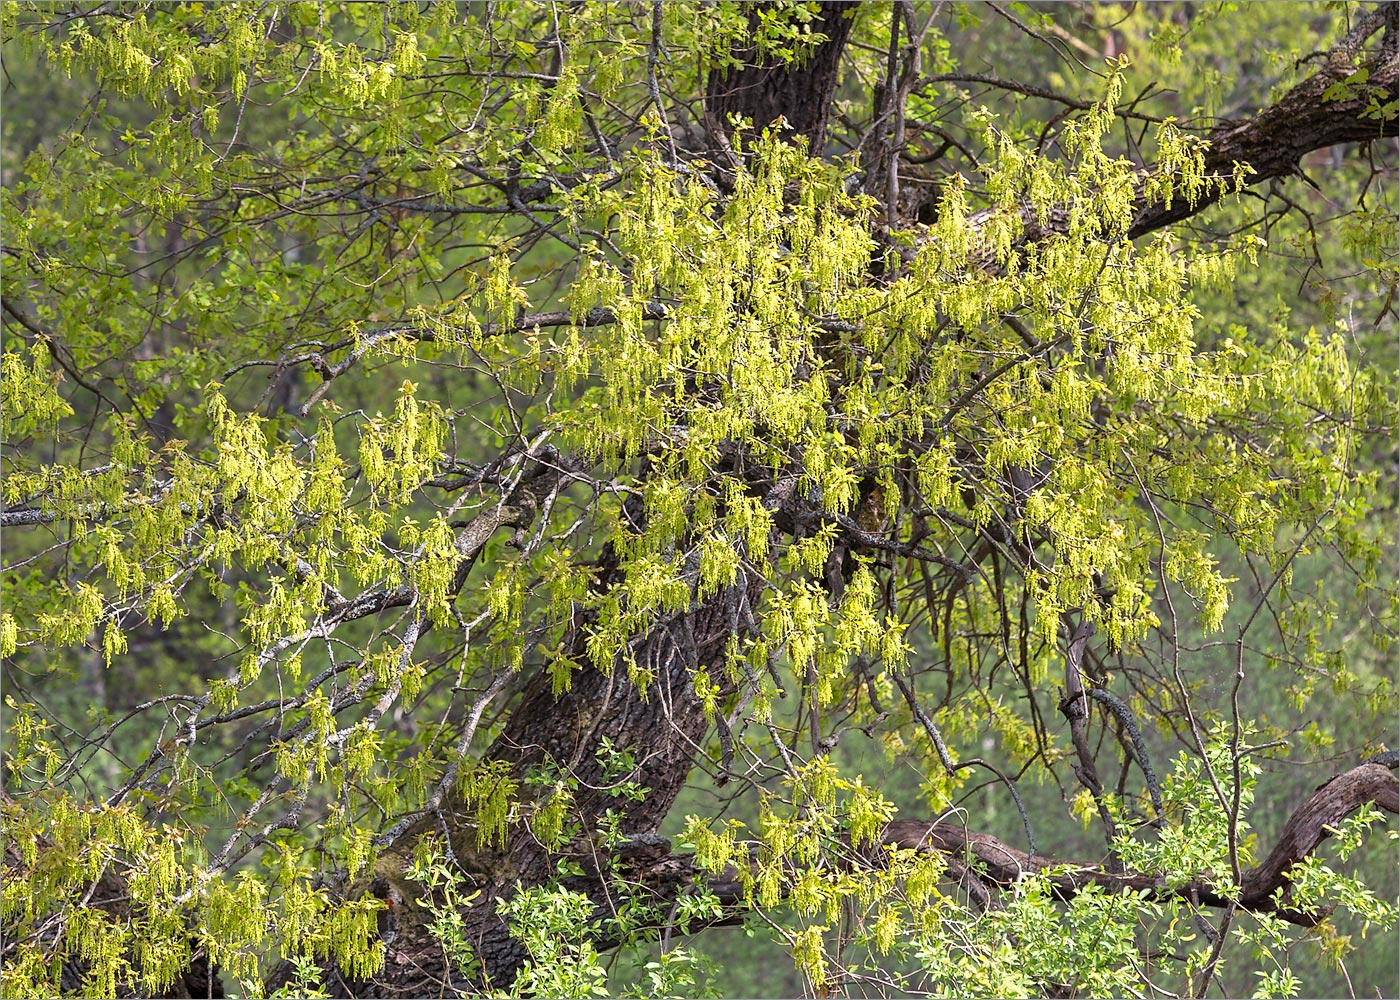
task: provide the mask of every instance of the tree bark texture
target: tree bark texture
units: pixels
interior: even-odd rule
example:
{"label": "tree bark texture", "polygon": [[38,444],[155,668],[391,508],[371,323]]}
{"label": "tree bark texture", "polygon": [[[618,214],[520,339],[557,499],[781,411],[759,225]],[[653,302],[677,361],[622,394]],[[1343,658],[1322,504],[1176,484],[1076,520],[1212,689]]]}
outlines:
{"label": "tree bark texture", "polygon": [[[762,581],[743,574],[739,582],[655,628],[632,651],[638,665],[656,676],[644,695],[617,663],[609,673],[587,667],[575,674],[571,688],[557,698],[547,670],[537,667],[516,709],[483,759],[508,761],[517,782],[543,766],[565,771],[578,780],[573,809],[581,815],[601,817],[609,808],[621,817],[621,830],[644,846],[659,827],[686,782],[709,725],[692,682],[694,667],[704,664],[727,694],[723,657],[730,637],[747,627]],[[741,66],[709,75],[706,112],[726,132],[731,115],[748,119],[760,128],[781,117],[819,153],[845,47],[858,5],[824,1],[811,28],[825,37],[799,65],[747,49]],[[498,988],[508,986],[528,956],[495,909],[495,897],[509,897],[515,885],[540,885],[553,878],[559,858],[544,848],[524,823],[511,826],[503,850],[480,850],[471,816],[447,811],[414,825],[389,850],[407,858],[420,836],[440,831],[481,890],[477,905],[467,915],[470,939],[481,966],[482,979]],[[383,974],[370,983],[342,983],[347,995],[394,997],[434,995],[455,981],[455,972],[445,967],[441,951],[414,914],[400,932]],[[638,766],[626,779],[648,790],[640,801],[611,795],[596,749],[606,741],[633,754]],[[608,902],[604,878],[563,879],[564,886],[589,894],[602,910]],[[775,509],[789,501],[794,479],[758,485],[766,504]],[[675,893],[675,863],[650,869],[658,893]],[[586,830],[583,841],[570,845],[570,852],[596,873],[599,859],[588,847]],[[617,582],[617,560],[610,551],[600,563],[600,583]],[[586,629],[574,631],[568,655],[586,663]],[[647,863],[645,846],[634,851],[633,865]],[[757,6],[750,13],[750,29],[759,23]]]}
{"label": "tree bark texture", "polygon": [[[688,777],[709,728],[691,680],[695,666],[705,664],[716,682],[724,684],[723,656],[730,637],[746,628],[762,582],[755,574],[657,625],[631,649],[637,664],[655,675],[644,695],[631,681],[620,659],[609,672],[587,667],[574,673],[571,688],[556,698],[546,665],[536,663],[509,719],[482,759],[503,762],[523,793],[527,776],[546,768],[569,773],[578,783],[572,812],[594,819],[613,809],[628,840],[615,865],[662,900],[674,899],[698,873],[690,858],[674,854],[656,833]],[[511,823],[503,846],[479,845],[474,815],[452,800],[404,830],[384,851],[392,867],[409,859],[420,836],[440,833],[480,894],[465,915],[469,937],[481,965],[478,982],[466,983],[426,928],[424,912],[393,878],[378,878],[371,887],[389,904],[381,923],[387,966],[370,982],[349,982],[332,972],[329,988],[339,996],[416,997],[445,995],[462,986],[508,990],[527,955],[496,910],[495,898],[551,881],[563,856],[579,861],[586,874],[563,879],[564,886],[588,894],[605,913],[609,894],[604,859],[592,852],[593,829],[586,828],[559,853],[545,849],[525,823]],[[1208,172],[1230,175],[1238,161],[1252,166],[1251,183],[1290,175],[1306,152],[1396,134],[1396,121],[1366,117],[1376,93],[1390,100],[1396,88],[1396,4],[1364,16],[1318,72],[1252,119],[1220,126],[1209,135]],[[704,104],[713,135],[729,135],[732,116],[750,119],[760,130],[780,117],[819,154],[857,4],[819,2],[811,28],[825,36],[801,62],[789,64],[751,48],[737,53],[742,64],[712,71]],[[1295,811],[1267,860],[1245,875],[1239,905],[1307,924],[1319,916],[1280,908],[1272,896],[1289,885],[1288,870],[1330,834],[1328,828],[1369,801],[1397,812],[1395,771],[1375,763],[1361,765],[1323,785]],[[893,846],[940,851],[955,867],[975,864],[982,889],[1008,887],[1025,873],[1065,862],[1030,857],[994,838],[947,822],[906,820],[888,824],[883,842]],[[1168,885],[1160,875],[1109,872],[1087,863],[1054,878],[1055,891],[1067,899],[1089,886],[1195,898],[1205,905],[1225,905],[1225,897],[1205,879],[1186,887]],[[613,796],[596,750],[605,741],[634,755],[636,769],[622,778],[648,789],[641,799]],[[1128,236],[1137,237],[1186,218],[1209,202],[1140,205]],[[466,542],[474,556],[495,529],[529,523],[535,512],[507,505]],[[218,979],[197,961],[167,996],[221,995]],[[705,877],[731,914],[744,905],[736,873]],[[753,487],[776,512],[791,502],[782,481]],[[587,663],[587,629],[581,626],[566,641],[568,656]],[[1057,216],[1041,228],[1028,207],[1025,242],[1054,236]],[[599,586],[617,582],[618,559],[606,552],[598,567]],[[1348,89],[1345,82],[1364,66],[1370,79]],[[1383,41],[1364,54],[1361,46],[1379,30]],[[456,584],[460,588],[473,560],[467,559]],[[120,897],[122,887],[114,884],[103,896]],[[750,9],[750,27],[758,24],[758,7]],[[861,536],[851,535],[845,542],[859,548]]]}
{"label": "tree bark texture", "polygon": [[[1301,174],[1300,161],[1305,154],[1336,145],[1396,137],[1400,121],[1371,114],[1375,105],[1395,99],[1397,88],[1397,47],[1400,4],[1388,3],[1362,17],[1339,45],[1328,54],[1322,69],[1287,92],[1278,102],[1245,121],[1220,126],[1207,135],[1206,174],[1230,177],[1237,163],[1248,164],[1253,170],[1249,184]],[[1134,238],[1183,220],[1219,198],[1214,194],[1194,206],[1178,198],[1169,209],[1161,203],[1142,204],[1128,235]],[[1382,41],[1371,53],[1362,53],[1362,44],[1378,31],[1383,31]]]}
{"label": "tree bark texture", "polygon": [[[1238,164],[1248,164],[1247,185],[1302,175],[1300,161],[1306,154],[1341,144],[1393,138],[1400,134],[1400,120],[1375,113],[1376,106],[1394,100],[1400,83],[1400,4],[1388,3],[1365,15],[1329,54],[1318,71],[1289,90],[1277,103],[1248,118],[1219,125],[1206,136],[1205,176],[1231,178]],[[1219,200],[1220,192],[1211,188],[1193,203],[1177,196],[1168,208],[1163,202],[1146,198],[1146,182],[1139,186],[1135,216],[1125,235],[1132,240],[1192,217]],[[1052,238],[1067,231],[1070,216],[1065,209],[1053,206],[1043,220],[1029,203],[1020,208],[1022,246]],[[967,217],[973,228],[985,226],[1001,209],[986,209]],[[918,244],[900,251],[906,261],[912,261],[918,250]],[[1365,50],[1364,44],[1380,31],[1381,41]],[[990,258],[984,266],[995,267]]]}
{"label": "tree bark texture", "polygon": [[[732,118],[748,119],[760,131],[782,117],[795,134],[807,138],[811,152],[821,154],[842,55],[860,5],[838,0],[825,0],[817,5],[818,11],[810,27],[826,37],[805,60],[789,64],[781,60],[760,55],[754,46],[734,52],[741,65],[710,72],[704,107],[713,136],[732,134]],[[752,4],[749,15],[750,34],[758,27],[761,4]]]}

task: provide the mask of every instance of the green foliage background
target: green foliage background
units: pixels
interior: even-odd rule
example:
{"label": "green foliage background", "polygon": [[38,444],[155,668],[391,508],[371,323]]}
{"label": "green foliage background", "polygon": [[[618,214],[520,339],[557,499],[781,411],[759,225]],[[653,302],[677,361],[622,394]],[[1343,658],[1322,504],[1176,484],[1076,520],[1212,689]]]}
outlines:
{"label": "green foliage background", "polygon": [[[1395,741],[1395,158],[1393,144],[1323,151],[1303,162],[1314,184],[1199,177],[1200,144],[1179,123],[1248,115],[1287,91],[1360,12],[1346,5],[1063,6],[951,4],[933,20],[909,109],[910,148],[933,156],[918,220],[900,220],[859,184],[858,120],[883,69],[895,4],[862,5],[827,157],[813,159],[778,130],[736,141],[747,160],[722,190],[687,151],[710,70],[729,65],[750,26],[743,5],[633,5],[4,5],[4,503],[39,522],[6,530],[0,644],[5,661],[7,874],[3,918],[37,936],[5,958],[6,995],[38,995],[57,982],[37,928],[49,927],[88,966],[87,993],[164,989],[199,946],[234,988],[256,994],[277,958],[297,962],[307,990],[329,964],[370,977],[384,961],[368,879],[383,870],[382,833],[445,786],[472,819],[483,852],[518,828],[560,845],[599,821],[572,808],[580,783],[562,770],[519,776],[485,755],[531,671],[546,669],[560,695],[582,671],[618,668],[645,691],[659,671],[629,652],[658,623],[761,577],[751,628],[691,677],[707,717],[747,721],[733,768],[716,729],[663,828],[712,871],[752,854],[755,917],[662,952],[642,917],[617,923],[630,946],[602,957],[585,934],[591,905],[561,886],[528,887],[504,906],[532,959],[518,992],[797,995],[839,968],[888,990],[1012,996],[1061,980],[1092,996],[1127,989],[1142,948],[1185,955],[1144,975],[1181,989],[1212,949],[1185,907],[1089,893],[1062,907],[1032,878],[1006,911],[982,916],[930,857],[896,856],[879,873],[838,877],[847,854],[891,818],[955,815],[1010,845],[1024,841],[1017,804],[987,770],[947,771],[899,685],[918,691],[957,761],[980,757],[1016,782],[1043,853],[1095,863],[1105,856],[1104,815],[1121,821],[1119,854],[1181,879],[1257,860],[1316,781]],[[1395,841],[1358,828],[1336,842],[1320,891],[1338,915],[1313,933],[1242,914],[1218,967],[1226,995],[1395,994]],[[1167,834],[1142,825],[1156,813],[1124,749],[1116,789],[1096,803],[1075,781],[1059,715],[1065,615],[1098,628],[1096,678],[1131,706],[1167,786]],[[498,530],[469,554],[460,539],[547,454],[570,476],[512,537]],[[1157,201],[1228,195],[1181,227],[1128,242],[1135,187],[1148,169]],[[775,4],[758,24],[757,51],[804,60],[813,48],[810,4]],[[1199,760],[1217,754],[1253,807],[1235,845]],[[758,484],[788,476],[816,505],[798,531],[778,523]],[[78,901],[109,870],[129,879],[132,912],[118,920]],[[839,555],[854,522],[875,524],[908,550]],[[413,875],[435,893],[469,890],[425,847]],[[1067,211],[1064,237],[1025,248],[1021,204],[1039,221]],[[631,800],[633,763],[616,765],[618,816]],[[594,574],[605,543],[620,560],[607,587]],[[1012,76],[1025,94],[950,75]],[[584,656],[565,652],[581,620],[592,622]],[[648,51],[656,29],[667,39],[664,67]],[[469,710],[489,690],[501,698],[484,717]]]}

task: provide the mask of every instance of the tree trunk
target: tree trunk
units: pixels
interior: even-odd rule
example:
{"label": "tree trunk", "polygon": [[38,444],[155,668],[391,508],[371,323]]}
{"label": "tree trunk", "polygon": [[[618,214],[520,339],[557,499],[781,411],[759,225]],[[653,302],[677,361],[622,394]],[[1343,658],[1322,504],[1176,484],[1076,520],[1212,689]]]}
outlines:
{"label": "tree trunk", "polygon": [[[459,987],[508,989],[528,956],[496,909],[496,899],[555,880],[561,857],[579,861],[587,874],[560,879],[563,886],[590,895],[602,915],[609,914],[606,863],[613,863],[662,899],[671,897],[696,874],[691,859],[669,854],[669,844],[655,835],[690,773],[708,726],[692,682],[694,667],[705,664],[715,682],[726,685],[723,656],[730,637],[744,628],[747,610],[757,600],[761,579],[746,579],[654,628],[635,650],[636,663],[656,674],[644,696],[618,662],[609,674],[586,666],[574,676],[571,689],[556,699],[547,669],[538,664],[506,727],[484,755],[485,762],[504,761],[528,800],[526,777],[547,768],[579,780],[571,813],[584,819],[579,835],[559,853],[546,850],[523,821],[510,824],[503,848],[479,847],[474,816],[454,805],[411,826],[385,853],[406,862],[421,836],[440,833],[480,894],[465,916],[468,936],[481,966],[474,982],[448,966],[440,944],[425,930],[422,912],[391,879],[375,883],[391,906],[383,924],[388,950],[385,970],[372,981],[331,983],[339,995],[371,997],[435,996]],[[726,149],[732,115],[751,120],[758,129],[780,118],[818,154],[821,150],[843,50],[851,31],[857,5],[823,1],[811,26],[826,37],[802,62],[790,64],[745,49],[742,65],[710,73],[704,105],[719,149]],[[1278,106],[1249,121],[1217,130],[1207,164],[1223,172],[1238,159],[1252,159],[1259,178],[1287,173],[1304,151],[1361,138],[1368,128],[1359,101],[1323,103],[1321,92],[1345,74],[1343,61],[1334,58],[1328,69],[1291,91]],[[988,862],[973,844],[985,842],[992,854],[1016,852],[987,838],[915,821],[891,826],[888,843],[915,842],[959,855],[968,850]],[[635,770],[622,778],[648,789],[641,800],[611,796],[597,751],[604,741],[636,758]],[[1354,30],[1354,50],[1384,22],[1388,33],[1378,62],[1381,79],[1394,79],[1393,7]],[[620,818],[620,830],[628,839],[615,859],[592,849],[597,822],[611,808]],[[1134,235],[1167,225],[1205,207],[1177,202],[1171,212],[1146,205],[1134,226]],[[754,484],[771,509],[790,515],[790,499],[779,486]],[[730,873],[710,881],[721,901],[737,905],[742,895]],[[1133,877],[1094,872],[1063,887],[1070,896],[1083,884],[1120,881],[1131,888]],[[580,627],[569,638],[568,655],[586,661],[586,629]],[[618,561],[610,551],[601,562],[600,584],[617,583]],[[1394,121],[1374,126],[1374,134],[1394,131]],[[758,24],[757,7],[750,12],[750,30]],[[1294,135],[1297,141],[1278,144],[1279,135]],[[1309,101],[1310,117],[1294,106]],[[1027,239],[1049,235],[1028,228]]]}
{"label": "tree trunk", "polygon": [[[581,818],[581,832],[560,852],[551,852],[537,839],[527,822],[511,823],[503,847],[479,846],[475,816],[454,806],[411,827],[389,851],[407,861],[419,836],[444,833],[454,855],[481,894],[466,916],[468,936],[481,966],[482,982],[507,989],[528,955],[496,911],[495,899],[511,897],[517,886],[542,886],[556,876],[559,861],[566,856],[582,865],[589,875],[562,879],[563,886],[592,896],[602,915],[608,913],[607,880],[598,865],[612,853],[612,848],[594,848],[597,821],[610,809],[620,818],[619,830],[637,845],[630,854],[642,855],[687,779],[708,724],[691,680],[696,665],[709,665],[715,678],[723,678],[723,655],[742,603],[758,599],[756,578],[727,589],[688,612],[654,628],[635,651],[637,663],[655,671],[655,679],[643,695],[620,662],[608,673],[587,666],[575,674],[571,688],[556,698],[548,671],[538,668],[503,731],[484,755],[484,761],[506,761],[523,799],[530,797],[526,779],[533,774],[567,774],[578,781],[570,814]],[[453,983],[455,972],[445,968],[440,946],[418,927],[402,926],[386,971],[372,982],[355,984],[351,995],[393,997],[436,995],[438,983]],[[630,773],[609,775],[597,750],[606,744],[632,754],[637,764]],[[646,788],[645,796],[637,800],[609,791],[621,780]],[[586,660],[586,630],[575,631],[568,655]],[[417,925],[419,914],[409,914],[406,921]]]}
{"label": "tree trunk", "polygon": [[[571,812],[585,818],[580,836],[565,849],[591,876],[562,879],[563,886],[586,893],[607,913],[607,880],[598,874],[598,855],[590,848],[598,820],[610,809],[621,818],[620,831],[632,839],[622,861],[635,867],[652,864],[649,875],[664,892],[666,852],[647,849],[689,775],[709,725],[692,682],[695,666],[706,665],[714,682],[733,691],[723,668],[726,645],[750,618],[763,580],[742,575],[739,582],[670,620],[658,623],[634,651],[636,663],[656,676],[643,694],[618,662],[608,674],[588,666],[575,674],[571,688],[556,698],[547,669],[538,666],[504,729],[483,757],[485,761],[507,761],[523,792],[527,776],[544,768],[567,773],[579,782]],[[466,916],[469,937],[480,964],[480,985],[507,990],[528,955],[496,911],[495,899],[554,879],[561,855],[547,851],[524,822],[511,824],[501,850],[479,848],[473,815],[445,808],[441,816],[428,816],[405,832],[386,853],[407,860],[420,836],[441,833],[481,894]],[[722,124],[735,114],[762,127],[781,117],[819,153],[843,52],[858,5],[825,1],[811,27],[825,37],[800,64],[746,50],[743,66],[709,75],[706,112]],[[338,983],[346,996],[385,997],[431,996],[460,981],[460,973],[447,967],[441,948],[422,925],[422,912],[411,905],[391,907],[392,935],[385,971],[372,982]],[[636,762],[634,773],[622,777],[648,790],[640,801],[611,794],[597,751],[607,740],[618,751],[630,751]],[[772,509],[788,501],[794,480],[758,487]],[[571,634],[569,656],[586,663],[586,628]],[[601,583],[618,583],[617,559],[610,550],[602,561]],[[758,23],[756,7],[750,13],[750,30]]]}
{"label": "tree trunk", "polygon": [[[805,137],[814,156],[821,153],[842,54],[861,5],[837,0],[823,0],[811,25],[812,31],[826,36],[805,59],[791,63],[758,54],[756,45],[735,51],[735,57],[743,61],[739,66],[713,70],[708,78],[705,108],[711,132],[715,137],[732,134],[732,118],[747,119],[759,131],[781,118],[797,135]],[[749,29],[751,36],[760,24],[759,14],[764,4],[750,6]]]}

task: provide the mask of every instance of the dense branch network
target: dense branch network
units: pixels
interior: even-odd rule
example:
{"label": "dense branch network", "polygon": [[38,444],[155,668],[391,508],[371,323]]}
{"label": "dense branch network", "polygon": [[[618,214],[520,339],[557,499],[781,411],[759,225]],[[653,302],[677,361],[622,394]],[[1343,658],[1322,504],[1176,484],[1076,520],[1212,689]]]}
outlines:
{"label": "dense branch network", "polygon": [[[335,747],[384,725],[402,700],[407,667],[436,634],[432,682],[451,692],[437,745],[447,761],[414,808],[388,816],[370,838],[382,861],[371,872],[326,871],[316,887],[350,898],[367,893],[383,905],[377,939],[395,951],[385,971],[365,978],[334,968],[334,988],[353,996],[408,996],[468,985],[429,931],[429,914],[402,879],[421,843],[436,843],[482,894],[460,923],[479,963],[476,982],[509,983],[531,956],[495,909],[513,890],[556,882],[614,913],[618,884],[636,886],[664,912],[687,894],[708,893],[728,923],[755,905],[756,860],[713,871],[657,834],[697,764],[745,788],[801,777],[853,728],[869,733],[898,710],[870,673],[848,699],[872,710],[839,727],[807,675],[794,719],[780,724],[749,711],[769,682],[781,694],[782,641],[753,663],[733,651],[769,638],[760,609],[780,591],[757,538],[735,545],[729,577],[706,588],[703,538],[679,529],[667,550],[685,594],[603,656],[596,638],[628,605],[598,600],[637,585],[648,533],[671,514],[648,500],[680,465],[664,463],[722,403],[725,380],[696,366],[637,396],[672,394],[688,407],[615,466],[552,444],[567,428],[530,429],[512,401],[553,395],[513,385],[480,345],[526,343],[545,331],[646,336],[681,323],[687,303],[661,286],[632,312],[602,304],[538,309],[523,291],[503,295],[486,277],[464,294],[467,326],[382,318],[372,285],[331,336],[303,336],[297,325],[318,308],[314,294],[271,354],[228,359],[222,383],[270,371],[267,413],[327,420],[317,434],[298,432],[287,452],[312,460],[332,439],[359,375],[397,354],[462,348],[462,370],[501,389],[502,413],[473,462],[429,458],[405,493],[432,497],[452,528],[444,582],[415,575],[428,542],[392,544],[394,566],[354,592],[321,586],[305,628],[277,633],[188,704],[106,800],[111,809],[162,793],[197,742],[224,726],[235,734],[219,762],[258,768]],[[1032,637],[1026,598],[1013,616],[1014,594],[1043,572],[1049,533],[1028,527],[1026,507],[1053,471],[1041,459],[1005,461],[996,476],[980,441],[959,439],[949,461],[966,475],[966,514],[923,499],[912,469],[857,481],[848,513],[807,485],[815,445],[761,449],[755,434],[692,460],[703,480],[688,501],[733,483],[723,502],[760,511],[783,547],[827,540],[810,592],[834,609],[873,579],[882,613],[927,618],[941,642],[948,690],[936,707],[916,697],[915,670],[890,675],[948,778],[983,768],[1008,790],[1022,816],[1029,851],[949,819],[888,821],[858,850],[848,833],[827,846],[851,869],[877,870],[895,850],[934,856],[982,909],[996,909],[1020,881],[1039,876],[1066,902],[1092,889],[1274,916],[1310,928],[1327,914],[1289,904],[1290,873],[1346,818],[1369,804],[1397,813],[1394,757],[1366,762],[1330,780],[1294,810],[1271,852],[1232,889],[1211,873],[1130,872],[1112,851],[1119,829],[1093,728],[1116,726],[1124,762],[1137,761],[1158,823],[1169,819],[1139,721],[1089,642],[1116,594],[1100,580],[1085,605],[1063,609],[1065,676],[1060,709],[1069,724],[1077,778],[1093,797],[1111,853],[1103,864],[1042,857],[1013,776],[981,757],[955,761],[932,716],[953,702],[952,609],[977,587],[992,595],[1008,625],[977,634],[1023,684],[1038,756],[1050,745],[1029,662],[1056,644]],[[329,169],[303,190],[268,173],[208,195],[199,211],[203,237],[169,255],[192,255],[235,227],[244,196],[274,205],[266,224],[336,212],[347,239],[382,226],[384,275],[396,275],[411,252],[413,216],[452,228],[481,216],[511,220],[517,259],[548,245],[571,252],[559,275],[611,258],[623,284],[639,281],[610,233],[586,230],[570,197],[624,182],[621,150],[648,130],[660,166],[704,191],[713,215],[742,188],[759,133],[768,122],[818,155],[835,143],[832,110],[855,26],[849,4],[815,4],[794,53],[761,36],[768,5],[747,7],[744,44],[703,76],[703,95],[665,93],[662,4],[645,12],[646,91],[605,134],[597,122],[610,98],[585,91],[578,107],[593,163],[570,170],[542,119],[491,164],[464,153],[443,192],[423,193],[359,153],[358,173]],[[1292,176],[1307,152],[1396,135],[1396,118],[1376,111],[1396,85],[1396,6],[1363,14],[1313,74],[1262,112],[1204,135],[1204,174],[1254,184]],[[897,2],[871,125],[851,142],[875,164],[860,184],[883,208],[868,255],[874,285],[906,278],[941,230],[906,216],[900,169],[907,163],[906,105],[921,86],[971,81],[1093,113],[1096,105],[986,74],[922,74],[920,48],[934,21]],[[168,501],[177,482],[155,459],[128,500],[73,505],[49,482],[0,513],[0,527],[136,530],[167,506],[182,516],[180,579],[215,564],[218,534],[257,524],[256,496],[230,489],[213,502]],[[556,633],[517,614],[518,635],[482,637],[491,613],[466,621],[460,609],[506,534],[521,562],[567,546],[580,584]],[[912,463],[975,411],[1021,372],[1076,356],[1078,334],[1031,330],[1011,309],[996,319],[1015,336],[950,391],[945,408],[896,442]],[[278,773],[236,817],[204,876],[233,872],[315,811],[318,786]],[[842,403],[879,360],[862,338],[877,321],[834,310],[805,313],[815,338],[799,369]],[[1028,204],[970,214],[964,235],[974,246],[1014,216],[1020,255],[1071,233],[1070,208]],[[553,842],[519,818],[490,827],[482,804],[507,787],[520,816],[537,816],[565,786],[576,814],[609,822],[618,839],[600,847],[592,828]],[[1223,183],[1193,199],[1160,197],[1162,176],[1142,175],[1133,194],[1131,223],[1114,237],[1130,241],[1196,216],[1227,192]],[[277,698],[226,708],[215,694],[248,689],[261,670],[316,643],[327,648],[325,668]],[[499,79],[538,82],[536,104],[573,85],[563,31],[542,9],[532,25],[547,73],[506,60]],[[938,351],[971,335],[945,315],[901,378],[914,391],[934,377]],[[518,661],[466,678],[468,653],[494,642],[519,650]],[[88,902],[122,914],[122,877],[105,866]],[[774,760],[743,759],[743,728],[755,722],[771,736]],[[199,950],[172,991],[218,990]],[[59,358],[60,339],[10,301],[6,314]],[[321,580],[313,552],[299,555],[285,585]],[[367,651],[380,639],[394,643],[395,666],[376,674]],[[736,330],[750,324],[754,302],[734,301],[723,315]],[[1160,532],[1168,518],[1145,482],[1140,500]],[[601,545],[593,535],[614,500],[619,531]],[[347,501],[371,474],[365,461],[345,474]],[[1113,434],[1098,402],[1089,407],[1096,442]],[[320,514],[301,512],[279,538],[300,537]],[[329,730],[321,733],[310,711],[326,687]],[[1206,748],[1182,684],[1188,727],[1202,756]],[[442,91],[477,72],[446,67]],[[1238,821],[1239,715],[1236,705],[1234,804]],[[1134,102],[1110,112],[1155,124]],[[368,453],[397,461],[412,440]],[[107,727],[93,745],[105,744],[136,712]],[[7,868],[32,866],[7,842]],[[999,264],[982,254],[968,270],[997,271]],[[712,731],[721,743],[717,761],[705,754]],[[305,373],[321,380],[295,400]],[[93,371],[115,370],[116,360],[99,356]],[[632,752],[621,765],[598,748]],[[136,614],[133,597],[109,615]],[[57,923],[31,932],[57,940]],[[599,946],[624,943],[600,929]],[[379,428],[356,408],[357,427]],[[543,178],[522,175],[538,159]],[[140,709],[169,711],[165,698]]]}

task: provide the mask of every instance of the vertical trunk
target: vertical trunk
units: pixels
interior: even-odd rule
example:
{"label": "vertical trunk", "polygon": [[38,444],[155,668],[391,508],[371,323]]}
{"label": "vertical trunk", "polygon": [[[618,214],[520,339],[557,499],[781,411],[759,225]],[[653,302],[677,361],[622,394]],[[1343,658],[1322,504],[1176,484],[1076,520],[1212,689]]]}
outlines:
{"label": "vertical trunk", "polygon": [[[409,829],[389,853],[407,859],[420,835],[445,835],[455,857],[481,893],[466,917],[466,930],[479,963],[482,981],[470,985],[507,988],[528,956],[495,909],[495,899],[510,897],[517,885],[538,886],[555,878],[560,860],[567,857],[581,864],[588,875],[562,880],[567,888],[590,895],[607,913],[606,884],[592,847],[599,819],[610,809],[620,818],[620,832],[646,841],[659,827],[686,780],[708,725],[692,682],[694,667],[705,663],[721,679],[724,651],[745,603],[758,597],[758,579],[731,587],[685,613],[657,626],[634,651],[638,664],[656,676],[643,695],[619,662],[610,673],[587,667],[575,673],[571,688],[556,698],[548,671],[538,668],[504,729],[483,756],[486,761],[507,761],[521,799],[531,795],[526,779],[535,773],[567,774],[578,782],[569,815],[581,825],[577,837],[557,853],[544,848],[526,822],[511,822],[502,847],[478,845],[475,816],[455,803]],[[458,983],[458,971],[446,967],[440,946],[423,930],[416,907],[395,905],[388,963],[373,983],[341,983],[347,995],[397,997],[434,995]],[[629,751],[637,764],[629,773],[608,773],[597,752],[606,743],[620,751]],[[640,800],[614,794],[610,788],[625,780],[647,789]],[[586,630],[575,632],[567,650],[574,659],[586,659]]]}
{"label": "vertical trunk", "polygon": [[[708,79],[705,107],[711,131],[718,136],[731,134],[731,117],[748,118],[756,129],[763,129],[781,117],[796,134],[807,138],[813,155],[821,155],[842,53],[861,5],[837,0],[827,0],[818,4],[818,12],[810,26],[813,32],[826,36],[804,59],[790,63],[759,55],[756,44],[734,52],[741,65],[712,71]],[[752,5],[749,14],[749,33],[758,30],[762,5]]]}
{"label": "vertical trunk", "polygon": [[[608,809],[621,817],[621,831],[642,843],[657,830],[684,785],[708,725],[693,685],[694,667],[707,665],[715,682],[724,684],[724,648],[758,597],[761,578],[747,578],[655,628],[634,651],[637,664],[655,677],[643,696],[619,664],[608,674],[588,667],[575,674],[571,689],[556,699],[547,670],[539,666],[500,736],[483,756],[488,761],[507,761],[522,793],[529,793],[523,779],[542,768],[566,771],[579,782],[571,812],[581,823],[581,836],[565,848],[590,875],[562,881],[566,887],[589,894],[606,911],[606,878],[600,877],[588,839]],[[544,849],[524,822],[510,825],[503,850],[478,848],[473,816],[446,810],[427,818],[400,837],[389,853],[410,858],[414,844],[423,834],[446,833],[455,856],[481,893],[466,915],[467,931],[480,965],[479,978],[497,989],[508,989],[528,955],[495,910],[495,899],[509,897],[517,886],[537,886],[555,879],[560,855]],[[858,5],[824,1],[812,29],[826,36],[801,63],[787,64],[774,57],[760,57],[755,46],[740,53],[744,65],[708,78],[706,111],[721,122],[735,114],[763,126],[780,116],[818,152],[822,143],[840,61]],[[460,971],[448,968],[441,948],[421,924],[422,913],[411,905],[392,907],[385,921],[386,967],[373,983],[333,983],[345,995],[395,997],[442,995],[461,983]],[[604,742],[635,757],[635,771],[622,777],[648,790],[640,801],[610,794],[597,752]],[[584,663],[586,634],[581,628],[570,640],[570,655]],[[604,585],[617,582],[616,559],[604,557]],[[767,502],[777,504],[787,499],[784,488],[766,485]],[[758,25],[756,8],[750,12],[750,27]]]}

